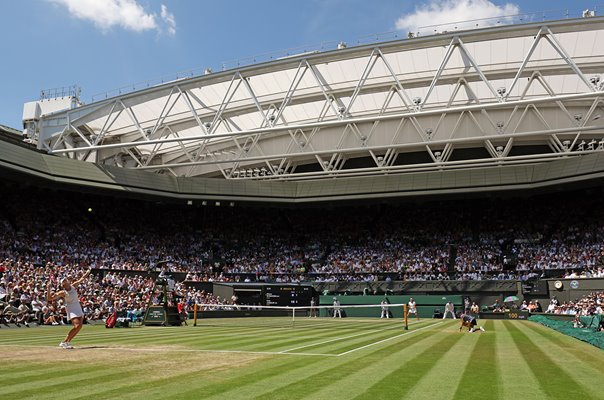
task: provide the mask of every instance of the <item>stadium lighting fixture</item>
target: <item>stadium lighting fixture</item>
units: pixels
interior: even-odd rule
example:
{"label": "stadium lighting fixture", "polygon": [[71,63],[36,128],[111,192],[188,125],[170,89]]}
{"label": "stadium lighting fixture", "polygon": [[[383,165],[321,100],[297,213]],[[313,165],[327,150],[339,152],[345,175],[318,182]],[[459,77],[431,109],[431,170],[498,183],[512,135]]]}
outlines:
{"label": "stadium lighting fixture", "polygon": [[208,75],[212,73],[213,72],[211,68],[205,68],[204,71],[204,75]]}
{"label": "stadium lighting fixture", "polygon": [[592,139],[588,144],[587,150],[592,151],[595,149],[595,144],[597,143],[595,139]]}
{"label": "stadium lighting fixture", "polygon": [[579,113],[580,114],[576,114],[573,116],[574,120],[578,122],[582,120],[583,119],[583,115]]}
{"label": "stadium lighting fixture", "polygon": [[506,93],[507,89],[504,87],[501,87],[497,88],[497,94],[501,97],[503,97]]}
{"label": "stadium lighting fixture", "polygon": [[433,129],[431,128],[427,128],[425,131],[425,132],[429,139],[430,138],[431,138],[433,133]]}
{"label": "stadium lighting fixture", "polygon": [[216,201],[215,204],[216,207],[219,207],[221,205],[220,201]]}
{"label": "stadium lighting fixture", "polygon": [[193,205],[193,201],[191,200],[187,200],[187,204],[188,206],[192,206]]}
{"label": "stadium lighting fixture", "polygon": [[420,97],[414,97],[412,100],[415,105],[418,106],[421,104],[422,100],[422,98]]}
{"label": "stadium lighting fixture", "polygon": [[347,48],[347,46],[346,42],[340,41],[337,46],[338,51],[339,50]]}
{"label": "stadium lighting fixture", "polygon": [[564,139],[563,144],[564,149],[568,151],[570,146],[571,142],[570,140],[565,140]]}
{"label": "stadium lighting fixture", "polygon": [[598,143],[598,147],[597,150],[604,150],[604,139],[603,139]]}
{"label": "stadium lighting fixture", "polygon": [[585,140],[582,140],[580,144],[578,145],[577,150],[579,151],[583,151],[585,150],[585,146],[586,144]]}

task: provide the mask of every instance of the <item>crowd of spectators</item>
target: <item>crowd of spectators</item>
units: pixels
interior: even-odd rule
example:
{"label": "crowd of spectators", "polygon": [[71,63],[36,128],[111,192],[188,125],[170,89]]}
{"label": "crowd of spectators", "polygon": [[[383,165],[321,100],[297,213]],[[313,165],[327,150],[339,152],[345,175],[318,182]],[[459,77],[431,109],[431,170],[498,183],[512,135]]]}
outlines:
{"label": "crowd of spectators", "polygon": [[564,302],[560,303],[555,297],[551,299],[547,309],[545,312],[555,314],[562,314],[582,316],[599,315],[604,315],[604,292],[593,292],[575,301]]}
{"label": "crowd of spectators", "polygon": [[[0,324],[12,323],[25,326],[32,321],[42,325],[55,325],[67,323],[63,299],[56,302],[47,302],[49,284],[52,292],[59,290],[59,280],[65,277],[76,278],[82,275],[86,268],[68,264],[59,266],[50,262],[39,266],[29,262],[4,260],[0,264]],[[128,275],[113,271],[109,271],[103,274],[90,275],[77,288],[86,321],[99,321],[105,319],[114,312],[120,313],[133,322],[140,321],[148,304],[158,304],[162,295],[160,290],[153,290],[157,278],[147,274]],[[174,292],[178,297],[178,301],[189,307],[195,303],[204,304],[228,305],[231,301],[192,287],[183,282],[177,282]]]}
{"label": "crowd of spectators", "polygon": [[0,201],[0,258],[14,264],[41,268],[49,263],[60,268],[89,267],[112,271],[128,270],[143,271],[165,264],[174,272],[185,272],[187,281],[232,282],[292,282],[309,281],[326,282],[416,280],[528,280],[541,277],[552,271],[554,276],[583,277],[604,277],[604,210],[593,205],[602,194],[566,193],[555,198],[546,195],[529,198],[370,205],[323,208],[292,208],[191,206],[167,204],[20,187],[1,184],[5,194]]}

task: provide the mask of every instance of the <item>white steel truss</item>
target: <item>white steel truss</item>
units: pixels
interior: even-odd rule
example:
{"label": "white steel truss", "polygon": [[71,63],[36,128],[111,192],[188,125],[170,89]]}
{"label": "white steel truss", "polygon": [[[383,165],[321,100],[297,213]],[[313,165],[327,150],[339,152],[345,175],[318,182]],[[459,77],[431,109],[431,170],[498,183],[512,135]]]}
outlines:
{"label": "white steel truss", "polygon": [[[231,179],[296,180],[440,170],[544,162],[562,157],[573,157],[604,150],[604,80],[600,81],[604,56],[604,44],[598,43],[598,35],[604,33],[604,18],[591,18],[459,32],[297,57],[213,75],[185,79],[70,110],[43,116],[38,123],[38,146],[50,153],[99,163],[184,176],[215,176]],[[588,54],[577,43],[594,41]]]}

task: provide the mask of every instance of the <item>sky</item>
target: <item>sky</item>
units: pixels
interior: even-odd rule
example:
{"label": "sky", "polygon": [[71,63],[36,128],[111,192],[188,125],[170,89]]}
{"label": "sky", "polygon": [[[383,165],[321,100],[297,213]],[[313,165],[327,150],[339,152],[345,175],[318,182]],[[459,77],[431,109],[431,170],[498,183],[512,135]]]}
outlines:
{"label": "sky", "polygon": [[[220,69],[223,63],[265,53],[342,41],[353,44],[360,38],[377,33],[399,31],[403,34],[431,24],[493,17],[547,10],[569,10],[572,15],[579,15],[582,9],[594,9],[594,1],[531,0],[515,1],[483,0],[420,0],[414,1],[388,0],[58,0],[0,0],[0,14],[3,18],[0,27],[0,124],[20,129],[23,103],[39,99],[41,89],[79,85],[83,102],[90,102],[92,95],[187,70]],[[604,4],[599,4],[596,10],[604,12]]]}

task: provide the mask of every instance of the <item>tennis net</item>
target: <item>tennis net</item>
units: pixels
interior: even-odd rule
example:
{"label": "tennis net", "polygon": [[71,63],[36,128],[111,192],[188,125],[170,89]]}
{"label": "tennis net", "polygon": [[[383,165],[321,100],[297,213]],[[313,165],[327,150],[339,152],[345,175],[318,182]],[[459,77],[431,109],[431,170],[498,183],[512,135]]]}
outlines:
{"label": "tennis net", "polygon": [[202,326],[218,325],[223,326],[248,326],[252,325],[265,326],[284,326],[318,328],[326,327],[330,328],[337,324],[342,330],[349,326],[355,329],[363,329],[363,325],[370,329],[374,329],[375,323],[399,325],[406,328],[406,304],[372,304],[356,305],[287,307],[279,306],[228,305],[210,304],[196,304],[192,316],[195,325]]}

